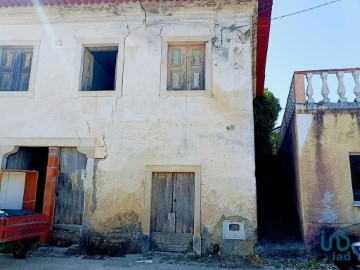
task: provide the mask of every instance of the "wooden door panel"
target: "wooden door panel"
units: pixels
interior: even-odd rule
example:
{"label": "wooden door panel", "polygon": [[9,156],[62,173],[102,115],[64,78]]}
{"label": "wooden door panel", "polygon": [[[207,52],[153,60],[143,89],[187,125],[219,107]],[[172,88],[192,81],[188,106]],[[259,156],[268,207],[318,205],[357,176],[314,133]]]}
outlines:
{"label": "wooden door panel", "polygon": [[32,153],[29,151],[23,148],[20,148],[17,152],[9,156],[6,165],[6,169],[11,170],[11,169],[20,170],[27,170],[31,169],[31,167]]}
{"label": "wooden door panel", "polygon": [[193,233],[194,221],[194,203],[195,191],[194,187],[195,175],[194,173],[153,173],[152,188],[151,223],[151,231],[154,232],[179,233]]}
{"label": "wooden door panel", "polygon": [[162,173],[153,173],[152,188],[152,195],[151,226],[151,230],[154,232],[171,232],[169,228],[173,226],[169,222],[168,217],[168,213],[172,212],[172,173],[166,173],[160,172]]}
{"label": "wooden door panel", "polygon": [[156,250],[163,251],[172,251],[183,252],[187,251],[192,242],[194,218],[195,179],[195,173],[171,173],[167,172],[157,173],[153,173],[152,186],[151,222],[151,240]]}
{"label": "wooden door panel", "polygon": [[195,194],[194,185],[194,173],[174,173],[174,189],[173,191],[174,211],[176,215],[176,233],[193,233],[194,221],[194,198]]}
{"label": "wooden door panel", "polygon": [[84,199],[84,191],[82,174],[86,171],[86,156],[83,154],[78,152],[76,148],[69,148],[65,147],[60,150],[59,174],[56,186],[56,193],[54,213],[54,224],[77,224],[81,226],[82,222]]}

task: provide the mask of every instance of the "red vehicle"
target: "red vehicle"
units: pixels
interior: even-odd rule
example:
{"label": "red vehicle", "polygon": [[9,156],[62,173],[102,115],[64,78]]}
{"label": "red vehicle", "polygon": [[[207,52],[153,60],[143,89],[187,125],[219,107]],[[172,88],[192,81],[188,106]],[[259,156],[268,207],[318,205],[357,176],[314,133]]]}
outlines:
{"label": "red vehicle", "polygon": [[0,210],[0,213],[7,213],[9,216],[0,217],[0,243],[5,243],[8,245],[12,246],[13,253],[15,257],[20,258],[24,258],[29,247],[33,243],[37,242],[42,234],[46,232],[47,228],[46,223],[46,217],[45,215],[24,210]]}
{"label": "red vehicle", "polygon": [[35,204],[37,180],[38,173],[34,171],[20,171],[0,170],[0,243],[4,243],[12,248],[14,256],[18,258],[24,258],[29,247],[33,243],[39,240],[42,235],[47,232],[46,215],[34,212]]}

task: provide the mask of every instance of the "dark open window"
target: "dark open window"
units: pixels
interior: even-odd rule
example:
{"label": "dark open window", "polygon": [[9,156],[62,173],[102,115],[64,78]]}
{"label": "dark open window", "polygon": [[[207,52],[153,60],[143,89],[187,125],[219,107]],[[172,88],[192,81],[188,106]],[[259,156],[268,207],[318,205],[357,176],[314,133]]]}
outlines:
{"label": "dark open window", "polygon": [[29,84],[31,68],[33,52],[32,48],[5,47],[4,47],[0,47],[0,91],[27,91],[29,87]]}
{"label": "dark open window", "polygon": [[353,191],[354,201],[359,201],[360,203],[360,155],[349,155],[351,172],[352,183],[352,187]]}
{"label": "dark open window", "polygon": [[115,89],[116,73],[116,62],[118,50],[118,47],[114,46],[105,46],[103,47],[85,47],[84,53],[82,78],[81,87],[81,91],[109,91]]}

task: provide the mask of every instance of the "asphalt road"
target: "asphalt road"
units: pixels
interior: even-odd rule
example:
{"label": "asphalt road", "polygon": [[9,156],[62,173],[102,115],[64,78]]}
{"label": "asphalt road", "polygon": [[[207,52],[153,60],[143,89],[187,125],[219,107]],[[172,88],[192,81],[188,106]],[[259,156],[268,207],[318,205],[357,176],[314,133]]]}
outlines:
{"label": "asphalt road", "polygon": [[228,269],[267,269],[274,270],[281,269],[292,270],[313,268],[311,269],[333,270],[337,269],[332,263],[313,260],[312,258],[300,257],[275,258],[267,259],[255,255],[251,255],[246,257],[226,258],[214,256],[200,257],[195,257],[191,254],[169,253],[162,253],[158,252],[147,254],[128,254],[123,257],[89,256],[83,256],[71,251],[71,255],[68,250],[79,250],[50,246],[43,246],[29,251],[25,259],[15,259],[12,254],[0,254],[0,270],[8,270],[12,269],[21,270],[29,270],[33,269],[38,270],[73,270],[78,269],[93,270],[104,269],[108,270],[115,269],[137,269],[184,270],[205,269],[203,270]]}
{"label": "asphalt road", "polygon": [[[114,269],[153,269],[186,270],[203,269],[212,270],[219,269],[219,266],[214,267],[210,266],[200,265],[172,264],[160,262],[156,260],[146,260],[137,255],[128,255],[125,257],[112,257],[101,259],[85,259],[82,257],[64,257],[60,258],[44,257],[36,257],[32,256],[22,260],[16,259],[10,254],[0,254],[0,270],[6,270],[10,269],[23,270],[31,269],[42,270],[60,270],[67,269],[71,270],[80,269],[105,269],[109,270]],[[230,269],[228,268],[220,268],[223,269]]]}

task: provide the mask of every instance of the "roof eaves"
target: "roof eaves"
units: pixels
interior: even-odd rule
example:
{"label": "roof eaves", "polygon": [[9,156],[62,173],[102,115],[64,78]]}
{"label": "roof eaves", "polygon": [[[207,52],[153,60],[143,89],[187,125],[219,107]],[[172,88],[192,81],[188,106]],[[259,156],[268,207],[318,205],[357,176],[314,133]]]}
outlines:
{"label": "roof eaves", "polygon": [[266,63],[270,30],[271,16],[273,0],[258,0],[258,8],[257,31],[257,38],[256,61],[256,96],[262,96],[264,92],[265,73]]}

